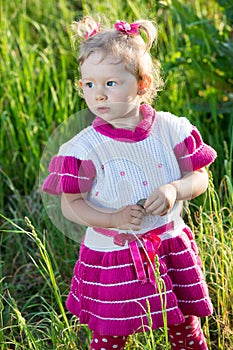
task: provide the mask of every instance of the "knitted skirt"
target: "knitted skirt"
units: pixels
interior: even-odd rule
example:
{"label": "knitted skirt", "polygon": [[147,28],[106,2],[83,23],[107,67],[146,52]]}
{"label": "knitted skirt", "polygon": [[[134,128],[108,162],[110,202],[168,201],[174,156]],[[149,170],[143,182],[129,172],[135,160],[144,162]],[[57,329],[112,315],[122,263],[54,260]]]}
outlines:
{"label": "knitted skirt", "polygon": [[[91,250],[82,243],[79,259],[75,266],[70,291],[66,303],[68,310],[79,318],[81,324],[87,324],[90,329],[104,335],[126,336],[130,334],[164,326],[166,320],[167,326],[184,322],[184,315],[209,316],[212,312],[212,305],[209,297],[206,283],[203,276],[202,267],[195,241],[191,230],[186,225],[176,237],[163,240],[158,250],[158,258],[157,269],[160,275],[159,284],[148,281],[143,283],[138,280],[133,261],[129,248],[110,252],[103,252]],[[148,258],[142,253],[145,266]]]}

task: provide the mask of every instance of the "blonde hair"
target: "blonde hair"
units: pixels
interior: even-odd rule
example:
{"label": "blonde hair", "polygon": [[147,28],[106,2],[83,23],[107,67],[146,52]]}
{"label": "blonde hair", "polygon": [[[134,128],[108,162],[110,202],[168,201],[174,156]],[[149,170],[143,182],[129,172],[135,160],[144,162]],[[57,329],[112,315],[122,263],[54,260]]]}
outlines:
{"label": "blonde hair", "polygon": [[148,103],[151,103],[152,99],[163,86],[163,82],[160,75],[160,64],[156,59],[152,60],[150,53],[150,50],[154,42],[157,42],[157,29],[150,20],[141,20],[143,19],[133,22],[137,23],[140,29],[144,33],[145,41],[141,35],[131,35],[115,29],[105,28],[100,27],[99,23],[94,20],[91,16],[85,16],[83,19],[77,22],[73,22],[71,27],[74,34],[73,39],[74,47],[82,38],[79,48],[78,62],[80,67],[89,56],[98,50],[103,53],[103,59],[108,55],[109,55],[124,63],[127,70],[136,77],[138,81],[143,80],[143,76],[150,76],[152,80],[150,87],[141,97],[141,100]]}

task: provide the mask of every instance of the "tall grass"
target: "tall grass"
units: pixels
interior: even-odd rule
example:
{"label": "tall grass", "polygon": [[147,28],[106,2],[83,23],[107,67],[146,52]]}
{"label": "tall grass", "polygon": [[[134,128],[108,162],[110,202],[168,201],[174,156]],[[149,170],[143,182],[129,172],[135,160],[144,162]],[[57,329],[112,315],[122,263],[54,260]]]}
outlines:
{"label": "tall grass", "polygon": [[[227,0],[157,1],[128,0],[111,2],[50,0],[13,1],[2,0],[1,13],[1,54],[0,109],[1,113],[0,146],[0,207],[2,212],[0,222],[1,231],[0,272],[0,339],[1,349],[34,349],[38,350],[59,349],[88,349],[91,333],[64,309],[64,302],[68,291],[73,266],[77,258],[79,248],[76,243],[58,231],[51,223],[42,205],[38,183],[39,164],[43,149],[50,135],[60,123],[85,106],[74,90],[74,80],[77,73],[76,59],[71,52],[67,26],[76,18],[88,13],[104,13],[113,23],[117,18],[132,21],[138,18],[157,18],[159,29],[159,40],[158,51],[154,48],[152,52],[162,63],[165,87],[154,104],[157,109],[170,111],[178,115],[186,115],[200,130],[205,140],[218,151],[218,159],[211,168],[213,175],[207,193],[189,205],[186,217],[195,232],[214,307],[214,315],[202,321],[210,349],[230,349],[233,342],[232,326],[233,314],[233,264],[232,227],[233,223],[232,152],[233,143],[232,126],[233,118],[232,69],[233,46],[231,41],[233,12],[231,2]],[[167,349],[166,331],[161,330],[144,334],[132,335],[125,349]]]}

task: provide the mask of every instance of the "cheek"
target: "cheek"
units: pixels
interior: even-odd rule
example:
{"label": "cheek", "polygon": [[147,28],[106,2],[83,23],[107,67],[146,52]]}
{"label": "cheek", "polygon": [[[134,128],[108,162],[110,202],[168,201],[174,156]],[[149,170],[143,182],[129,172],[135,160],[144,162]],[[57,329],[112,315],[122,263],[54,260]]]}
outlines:
{"label": "cheek", "polygon": [[128,87],[127,93],[127,97],[131,98],[135,98],[138,94],[138,86],[136,84],[132,84],[132,86]]}
{"label": "cheek", "polygon": [[93,95],[90,90],[85,90],[87,89],[83,90],[84,97],[87,102],[92,100],[92,95]]}
{"label": "cheek", "polygon": [[116,101],[123,102],[127,100],[127,95],[121,92],[120,92],[116,94],[115,94],[114,98]]}
{"label": "cheek", "polygon": [[132,91],[122,89],[122,90],[116,93],[114,97],[115,100],[121,102],[127,102],[131,100],[132,100],[132,96],[134,96],[134,92],[133,94]]}

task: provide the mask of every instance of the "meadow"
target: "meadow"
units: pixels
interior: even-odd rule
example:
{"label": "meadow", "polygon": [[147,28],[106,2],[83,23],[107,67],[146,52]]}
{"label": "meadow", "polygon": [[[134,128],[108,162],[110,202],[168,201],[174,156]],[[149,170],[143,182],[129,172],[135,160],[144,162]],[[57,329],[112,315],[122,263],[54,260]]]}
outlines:
{"label": "meadow", "polygon": [[[91,335],[90,331],[67,312],[64,304],[68,290],[74,264],[78,255],[79,245],[54,227],[45,210],[41,199],[39,175],[42,154],[50,136],[58,126],[76,112],[87,107],[75,89],[75,80],[78,74],[76,59],[71,47],[69,27],[72,21],[89,13],[104,13],[113,24],[118,18],[130,22],[140,18],[156,19],[159,30],[158,48],[153,47],[152,54],[161,61],[165,86],[154,102],[154,107],[159,110],[167,110],[179,116],[185,116],[198,127],[205,141],[216,149],[219,157],[209,169],[210,184],[206,193],[189,204],[186,209],[185,219],[194,231],[199,248],[210,293],[214,307],[214,315],[202,320],[203,328],[210,350],[233,350],[233,246],[232,242],[233,210],[232,160],[233,140],[233,29],[233,6],[231,0],[174,0],[155,1],[135,0],[114,1],[42,0],[1,1],[1,28],[0,43],[1,47],[0,116],[0,263],[0,345],[2,350],[59,350],[87,350]],[[170,349],[166,328],[131,336],[126,346],[126,350]],[[85,121],[80,120],[80,129]]]}

